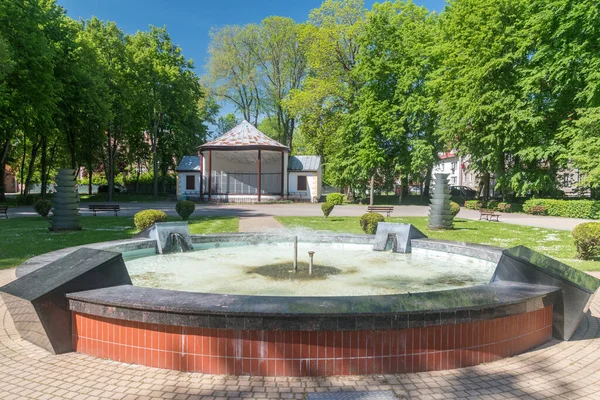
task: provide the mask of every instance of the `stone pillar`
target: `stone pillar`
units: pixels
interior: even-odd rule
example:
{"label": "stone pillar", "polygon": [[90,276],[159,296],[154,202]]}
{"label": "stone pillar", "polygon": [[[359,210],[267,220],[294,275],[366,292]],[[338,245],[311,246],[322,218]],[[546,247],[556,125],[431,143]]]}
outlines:
{"label": "stone pillar", "polygon": [[428,227],[431,229],[453,229],[453,217],[450,206],[451,198],[449,182],[448,178],[449,174],[445,173],[435,173],[435,183],[432,195],[429,216],[429,222]]}
{"label": "stone pillar", "polygon": [[56,178],[56,187],[57,191],[53,198],[53,213],[51,219],[51,226],[49,229],[53,231],[74,230],[80,230],[81,228],[79,221],[78,200],[77,187],[75,173],[75,169],[60,169]]}

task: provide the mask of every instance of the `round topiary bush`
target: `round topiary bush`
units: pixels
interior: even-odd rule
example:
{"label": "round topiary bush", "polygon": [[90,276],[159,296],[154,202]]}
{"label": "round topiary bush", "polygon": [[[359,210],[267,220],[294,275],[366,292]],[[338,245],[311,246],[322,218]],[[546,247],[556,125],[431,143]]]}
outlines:
{"label": "round topiary bush", "polygon": [[587,223],[583,223],[578,225],[573,229],[572,233],[577,251],[577,257],[584,260],[589,260],[594,258],[600,256],[600,222],[591,222]]}
{"label": "round topiary bush", "polygon": [[460,206],[459,204],[455,202],[451,202],[450,204],[450,208],[451,212],[454,217],[458,214],[460,210]]}
{"label": "round topiary bush", "polygon": [[48,215],[52,208],[52,202],[49,200],[44,199],[40,199],[34,203],[33,207],[36,212],[37,213],[45,219],[47,219]]}
{"label": "round topiary bush", "polygon": [[134,219],[134,223],[136,227],[140,232],[148,228],[152,225],[157,222],[165,222],[167,219],[167,215],[163,211],[150,209],[141,211],[135,214]]}
{"label": "round topiary bush", "polygon": [[195,203],[191,201],[187,200],[181,200],[176,203],[176,211],[180,217],[184,220],[188,220],[189,216],[195,211]]}
{"label": "round topiary bush", "polygon": [[343,204],[344,200],[344,195],[340,193],[332,193],[326,196],[326,202],[335,205],[339,205]]}
{"label": "round topiary bush", "polygon": [[360,224],[363,231],[368,234],[375,234],[377,229],[378,223],[385,221],[383,215],[374,212],[370,212],[362,215],[360,219]]}
{"label": "round topiary bush", "polygon": [[331,203],[327,202],[326,202],[322,204],[321,208],[325,219],[328,217],[334,208],[335,205]]}

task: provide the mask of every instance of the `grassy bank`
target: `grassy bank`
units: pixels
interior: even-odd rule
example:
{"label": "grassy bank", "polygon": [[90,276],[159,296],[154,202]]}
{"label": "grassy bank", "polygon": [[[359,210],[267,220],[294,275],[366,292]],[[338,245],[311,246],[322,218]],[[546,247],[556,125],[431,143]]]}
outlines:
{"label": "grassy bank", "polygon": [[[0,220],[0,230],[1,234],[0,247],[0,269],[11,268],[34,256],[63,248],[97,242],[130,238],[137,233],[131,217],[81,217],[81,224],[84,229],[80,231],[76,231],[56,233],[51,232],[47,229],[49,224],[41,218],[17,218]],[[197,217],[189,221],[190,232],[194,234],[205,233],[238,232],[239,218],[235,217]],[[179,221],[182,219],[173,217],[169,221]]]}
{"label": "grassy bank", "polygon": [[[570,231],[556,230],[482,221],[475,221],[460,219],[455,220],[455,229],[447,231],[434,231],[427,229],[427,217],[394,217],[386,218],[386,222],[410,223],[414,225],[430,238],[478,243],[503,247],[522,245],[557,259],[580,270],[600,271],[600,259],[593,261],[586,261],[578,260],[575,256],[575,248]],[[331,217],[324,221],[322,217],[276,217],[285,226],[291,228],[298,227],[329,231],[351,233],[362,233],[359,223],[359,217]]]}

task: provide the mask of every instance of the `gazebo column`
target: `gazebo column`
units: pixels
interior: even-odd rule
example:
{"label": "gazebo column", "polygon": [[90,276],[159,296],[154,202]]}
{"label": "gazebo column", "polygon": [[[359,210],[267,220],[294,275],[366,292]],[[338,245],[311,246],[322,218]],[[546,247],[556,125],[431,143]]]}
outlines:
{"label": "gazebo column", "polygon": [[285,153],[283,150],[281,153],[281,200],[285,199],[284,198],[284,186],[285,168],[284,164],[285,158]]}
{"label": "gazebo column", "polygon": [[210,149],[208,152],[207,168],[208,180],[208,189],[207,187],[208,193],[208,201],[211,201],[212,185],[211,186],[212,180],[211,175],[211,166],[212,152]]}
{"label": "gazebo column", "polygon": [[259,204],[261,201],[261,150],[258,150],[258,177],[257,181],[258,199]]}
{"label": "gazebo column", "polygon": [[203,201],[203,155],[201,151],[199,151],[199,163],[200,171],[199,192],[200,200]]}

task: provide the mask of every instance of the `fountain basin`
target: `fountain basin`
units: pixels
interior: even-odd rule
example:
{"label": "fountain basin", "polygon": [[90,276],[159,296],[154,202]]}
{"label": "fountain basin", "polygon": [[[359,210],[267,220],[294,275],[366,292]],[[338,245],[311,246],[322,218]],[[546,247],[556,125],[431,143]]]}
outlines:
{"label": "fountain basin", "polygon": [[[71,292],[66,295],[71,316],[72,350],[98,357],[162,368],[217,374],[277,376],[309,376],[415,372],[466,367],[521,353],[544,343],[553,337],[562,338],[568,317],[565,313],[566,293],[559,285],[510,281],[510,270],[501,274],[504,280],[494,278],[490,283],[438,291],[369,295],[266,296],[243,294],[204,293],[125,285]],[[411,247],[415,253],[426,250],[446,252],[448,258],[460,256],[500,264],[507,253],[499,248],[427,239],[411,240]],[[195,246],[212,246],[218,242],[224,249],[229,244],[242,242],[251,244],[291,242],[289,236],[267,235],[225,234],[221,235],[193,235],[191,239]],[[311,235],[310,243],[338,243],[342,246],[372,244],[375,237],[364,235]],[[113,250],[155,248],[154,240],[142,239],[104,245]],[[32,260],[23,267],[28,272],[35,268]],[[593,296],[595,282],[592,286],[582,285]]]}

